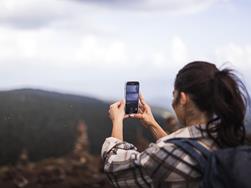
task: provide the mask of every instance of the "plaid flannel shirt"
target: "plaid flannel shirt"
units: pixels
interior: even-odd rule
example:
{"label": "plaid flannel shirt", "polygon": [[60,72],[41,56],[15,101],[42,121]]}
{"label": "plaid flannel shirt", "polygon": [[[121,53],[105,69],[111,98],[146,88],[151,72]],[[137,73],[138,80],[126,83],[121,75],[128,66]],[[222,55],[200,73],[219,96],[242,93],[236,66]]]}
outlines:
{"label": "plaid flannel shirt", "polygon": [[214,141],[208,137],[205,132],[201,132],[198,127],[202,128],[206,125],[195,125],[180,129],[173,133],[160,139],[155,143],[151,143],[147,149],[140,153],[135,146],[131,144],[112,137],[106,139],[103,145],[101,154],[103,159],[105,162],[104,169],[109,179],[114,187],[159,187],[182,188],[198,187],[202,175],[194,168],[197,164],[193,159],[173,144],[165,142],[166,140],[177,137],[190,138],[194,138],[201,144],[210,150],[214,150],[218,148]]}

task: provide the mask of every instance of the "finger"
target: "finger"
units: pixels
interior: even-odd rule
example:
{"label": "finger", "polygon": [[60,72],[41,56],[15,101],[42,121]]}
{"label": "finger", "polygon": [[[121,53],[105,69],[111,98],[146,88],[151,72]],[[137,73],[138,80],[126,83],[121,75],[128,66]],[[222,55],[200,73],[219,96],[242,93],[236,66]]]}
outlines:
{"label": "finger", "polygon": [[143,110],[144,108],[142,104],[139,104],[138,107],[139,109]]}
{"label": "finger", "polygon": [[140,100],[143,101],[144,101],[144,97],[142,93],[140,93],[139,96]]}
{"label": "finger", "polygon": [[124,119],[129,118],[129,114],[126,114],[124,117]]}
{"label": "finger", "polygon": [[143,112],[144,111],[140,108],[137,110],[139,111],[137,112],[142,114]]}
{"label": "finger", "polygon": [[147,106],[143,105],[140,101],[139,103],[139,108],[142,112],[142,113],[146,110]]}
{"label": "finger", "polygon": [[124,110],[125,106],[125,100],[120,100],[119,108],[121,109],[122,107]]}
{"label": "finger", "polygon": [[143,105],[147,105],[144,98],[142,94],[140,93],[139,97],[140,101],[142,104]]}
{"label": "finger", "polygon": [[140,107],[144,108],[145,106],[145,104],[140,100],[139,99],[139,103],[138,103]]}
{"label": "finger", "polygon": [[138,113],[136,114],[130,114],[129,117],[131,118],[142,119],[143,117],[143,115]]}
{"label": "finger", "polygon": [[150,106],[148,105],[144,99],[143,95],[141,93],[140,97],[140,101],[142,104],[144,108],[144,110],[149,111],[151,110]]}
{"label": "finger", "polygon": [[110,104],[110,108],[117,107],[119,106],[121,101],[118,101],[116,102],[111,105]]}
{"label": "finger", "polygon": [[139,101],[138,105],[139,103],[139,107],[143,107],[143,105],[141,101]]}

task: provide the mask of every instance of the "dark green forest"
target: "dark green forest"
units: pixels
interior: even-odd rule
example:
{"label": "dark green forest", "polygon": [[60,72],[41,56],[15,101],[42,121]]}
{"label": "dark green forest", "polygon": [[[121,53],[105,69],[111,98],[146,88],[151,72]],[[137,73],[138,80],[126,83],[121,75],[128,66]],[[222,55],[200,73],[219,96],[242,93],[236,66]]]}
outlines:
{"label": "dark green forest", "polygon": [[[107,115],[107,111],[109,107],[110,102],[106,102],[99,100],[93,98],[45,91],[41,90],[25,89],[18,89],[20,90],[4,91],[0,92],[0,102],[1,106],[0,111],[0,165],[15,163],[20,153],[23,149],[27,150],[31,160],[35,161],[50,157],[58,157],[66,154],[72,151],[72,148],[75,141],[76,131],[76,127],[79,121],[82,120],[86,123],[88,128],[89,146],[90,154],[99,155],[104,139],[110,135],[111,128],[110,121]],[[125,124],[125,139],[133,143],[135,142],[137,129],[142,129],[142,126],[138,126],[139,123],[134,120],[126,120]],[[158,121],[162,124],[164,120],[161,118],[157,117]],[[151,141],[151,136],[146,134],[146,135]]]}

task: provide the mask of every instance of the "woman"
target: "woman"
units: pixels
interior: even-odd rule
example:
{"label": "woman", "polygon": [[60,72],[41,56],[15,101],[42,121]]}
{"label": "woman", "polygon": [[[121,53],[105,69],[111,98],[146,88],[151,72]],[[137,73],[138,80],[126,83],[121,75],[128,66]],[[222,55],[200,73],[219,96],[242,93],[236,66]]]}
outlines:
{"label": "woman", "polygon": [[[220,70],[213,64],[206,62],[197,61],[188,64],[179,71],[175,80],[172,105],[178,119],[185,127],[173,133],[168,135],[155,120],[149,106],[145,101],[142,95],[140,97],[139,113],[126,116],[124,111],[125,103],[123,100],[115,103],[110,106],[109,114],[113,125],[111,137],[107,138],[104,143],[102,149],[102,156],[105,162],[104,168],[109,178],[115,187],[169,187],[173,188],[178,187],[198,187],[202,175],[196,169],[196,162],[173,144],[165,142],[174,137],[193,138],[204,146],[210,151],[217,150],[218,148],[233,147],[244,144],[245,134],[244,119],[247,106],[248,94],[245,87],[232,70],[226,69]],[[128,117],[140,119],[143,124],[148,127],[158,141],[154,144],[150,144],[146,150],[140,153],[137,150],[132,144],[123,141],[123,119]]]}

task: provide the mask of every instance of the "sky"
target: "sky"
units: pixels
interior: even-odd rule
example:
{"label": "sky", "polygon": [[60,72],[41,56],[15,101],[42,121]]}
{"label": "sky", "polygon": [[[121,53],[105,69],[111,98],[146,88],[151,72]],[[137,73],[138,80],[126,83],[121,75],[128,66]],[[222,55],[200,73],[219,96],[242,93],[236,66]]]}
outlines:
{"label": "sky", "polygon": [[251,28],[250,24],[251,10],[251,1],[245,0],[116,0],[0,0],[0,90],[6,90],[20,88],[35,88],[91,96],[107,100],[117,100],[124,97],[124,85],[127,80],[139,80],[141,85],[141,91],[147,100],[162,106],[170,106],[169,102],[171,98],[175,76],[179,70],[190,61],[199,60],[209,61],[216,64],[220,68],[228,67],[236,69],[250,91],[251,91]]}

